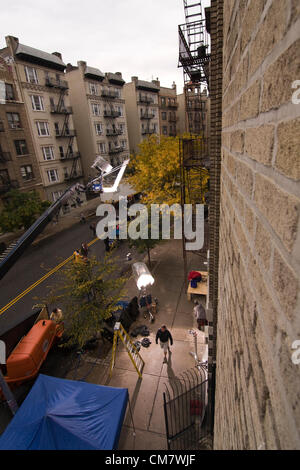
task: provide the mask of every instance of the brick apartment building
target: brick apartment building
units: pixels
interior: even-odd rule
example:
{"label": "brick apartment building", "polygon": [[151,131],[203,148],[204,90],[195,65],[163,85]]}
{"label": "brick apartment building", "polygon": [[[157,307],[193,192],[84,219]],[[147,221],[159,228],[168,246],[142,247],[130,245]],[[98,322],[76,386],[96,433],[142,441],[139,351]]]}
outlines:
{"label": "brick apartment building", "polygon": [[123,94],[124,81],[121,73],[102,73],[99,69],[88,66],[86,62],[80,60],[75,67],[68,63],[67,74],[66,74],[70,88],[70,96],[74,113],[74,120],[77,133],[79,148],[82,156],[82,162],[86,181],[89,175],[93,176],[93,170],[90,168],[94,161],[97,155],[101,155],[115,167],[129,157],[129,148],[127,126],[125,110],[125,102]]}
{"label": "brick apartment building", "polygon": [[216,364],[214,449],[300,449],[300,365],[292,360],[294,340],[300,340],[300,300],[299,291],[300,269],[300,178],[299,151],[300,105],[292,101],[293,83],[300,78],[300,6],[297,0],[228,0],[212,0],[210,12],[211,24],[211,130],[210,263],[210,312],[214,328],[214,343],[212,359]]}
{"label": "brick apartment building", "polygon": [[[81,182],[83,175],[73,122],[68,90],[68,84],[65,78],[65,72],[66,66],[62,60],[61,54],[56,52],[52,54],[21,44],[18,39],[12,36],[6,36],[7,47],[0,50],[0,56],[10,64],[18,91],[20,100],[25,108],[34,151],[46,198],[53,203],[74,181]],[[64,211],[70,210],[70,206],[65,206]],[[14,125],[19,126],[18,122],[14,120]],[[28,170],[25,170],[27,178]]]}
{"label": "brick apartment building", "polygon": [[160,130],[159,123],[159,92],[160,86],[159,81],[155,80],[151,82],[140,80],[136,77],[132,77],[131,82],[124,85],[124,90],[125,104],[128,128],[128,133],[130,149],[130,153],[137,153],[139,143],[150,135],[155,134],[159,135]]}
{"label": "brick apartment building", "polygon": [[24,104],[20,98],[20,94],[13,77],[12,69],[11,65],[0,58],[0,199],[5,198],[6,193],[11,189],[18,189],[21,191],[29,191],[36,190],[43,199],[44,196],[39,167],[36,160],[32,138]]}
{"label": "brick apartment building", "polygon": [[160,132],[161,135],[170,136],[177,136],[177,124],[178,118],[177,111],[178,107],[176,91],[176,85],[173,81],[172,88],[162,87],[159,82],[159,110]]}

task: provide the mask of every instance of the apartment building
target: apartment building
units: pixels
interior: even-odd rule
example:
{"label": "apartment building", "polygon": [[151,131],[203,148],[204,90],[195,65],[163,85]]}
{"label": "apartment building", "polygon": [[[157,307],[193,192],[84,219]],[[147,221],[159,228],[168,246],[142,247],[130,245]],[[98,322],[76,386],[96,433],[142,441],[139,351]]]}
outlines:
{"label": "apartment building", "polygon": [[79,149],[82,155],[82,162],[85,180],[94,175],[93,171],[91,167],[97,155],[101,155],[115,167],[121,163],[129,157],[129,148],[126,117],[125,110],[125,101],[123,95],[123,87],[125,83],[120,72],[112,73],[103,73],[99,69],[88,66],[86,62],[80,60],[75,67],[68,63],[66,74],[70,89],[70,96],[72,105],[74,112],[74,121],[77,132]]}
{"label": "apartment building", "polygon": [[[49,201],[53,202],[69,187],[75,182],[81,182],[83,175],[74,127],[67,83],[64,72],[66,67],[59,52],[49,53],[19,43],[18,37],[6,36],[7,47],[0,51],[0,56],[10,64],[14,78],[20,93],[20,99],[24,104],[29,125],[35,154],[41,176],[42,183],[46,197]],[[13,118],[11,122],[18,127],[18,121]],[[67,205],[64,210],[69,211],[71,206]]]}
{"label": "apartment building", "polygon": [[210,134],[210,99],[206,88],[200,91],[200,85],[192,83],[186,87],[185,93],[177,95],[178,107],[178,132],[181,134],[185,132],[190,132],[198,135],[203,134],[208,143],[209,142]]}
{"label": "apartment building", "polygon": [[171,88],[163,87],[159,85],[159,108],[160,130],[160,134],[167,136],[176,136],[178,131],[177,126],[178,118],[177,111],[178,107],[176,91],[176,85],[174,81]]}
{"label": "apartment building", "polygon": [[25,192],[35,190],[44,198],[44,193],[42,185],[39,167],[36,160],[32,138],[24,104],[20,98],[20,94],[13,77],[12,68],[4,59],[0,57],[0,199],[3,199],[8,191],[12,189],[18,189]]}
{"label": "apartment building", "polygon": [[160,131],[159,122],[159,93],[160,85],[158,80],[152,80],[152,82],[139,80],[138,77],[132,77],[131,82],[124,84],[124,92],[126,113],[127,119],[130,150],[131,153],[138,153],[138,145],[151,134],[155,134],[159,135]]}

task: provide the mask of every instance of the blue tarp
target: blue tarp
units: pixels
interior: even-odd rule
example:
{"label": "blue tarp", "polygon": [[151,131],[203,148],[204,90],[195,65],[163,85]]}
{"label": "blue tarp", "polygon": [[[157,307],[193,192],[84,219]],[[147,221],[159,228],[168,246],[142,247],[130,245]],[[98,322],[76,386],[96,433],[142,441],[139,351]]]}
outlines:
{"label": "blue tarp", "polygon": [[128,398],[128,390],[124,388],[116,388],[91,384],[84,382],[61,379],[40,374],[27,397],[0,438],[0,450],[108,450],[117,449],[120,433],[126,410]]}

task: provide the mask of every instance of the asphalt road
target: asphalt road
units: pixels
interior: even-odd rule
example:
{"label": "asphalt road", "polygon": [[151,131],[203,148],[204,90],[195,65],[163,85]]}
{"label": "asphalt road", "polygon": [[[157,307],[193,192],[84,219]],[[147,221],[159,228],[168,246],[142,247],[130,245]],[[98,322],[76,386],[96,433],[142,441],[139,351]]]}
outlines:
{"label": "asphalt road", "polygon": [[[51,269],[73,254],[74,250],[80,248],[82,242],[89,242],[95,238],[89,228],[90,222],[99,220],[99,218],[89,219],[85,225],[79,223],[68,229],[42,241],[37,245],[29,247],[18,261],[0,282],[0,308],[2,308],[22,292],[37,281]],[[34,304],[40,302],[34,298],[42,299],[47,293],[47,286],[52,284],[58,274],[55,273],[32,290],[1,315],[12,318],[18,317],[25,311],[31,311]],[[105,253],[104,241],[98,240],[90,248],[90,255],[95,255],[99,260],[103,258]],[[120,258],[120,262],[125,262],[126,256],[129,250],[127,242],[123,242],[115,251],[116,255]]]}

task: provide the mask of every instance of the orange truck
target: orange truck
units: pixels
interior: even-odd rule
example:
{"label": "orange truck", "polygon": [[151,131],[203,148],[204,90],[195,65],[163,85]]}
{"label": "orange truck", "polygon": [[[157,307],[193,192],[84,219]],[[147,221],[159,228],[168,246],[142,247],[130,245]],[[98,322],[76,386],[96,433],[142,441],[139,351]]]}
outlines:
{"label": "orange truck", "polygon": [[42,364],[45,360],[50,349],[56,341],[60,339],[63,333],[63,323],[58,324],[48,318],[48,314],[42,311],[33,325],[26,334],[24,334],[9,354],[6,361],[6,372],[3,377],[10,388],[17,386],[36,377]]}

